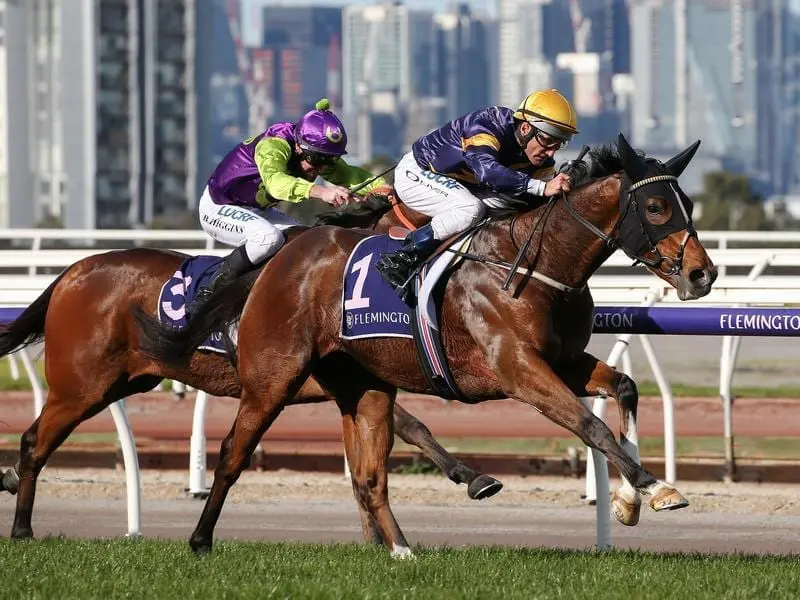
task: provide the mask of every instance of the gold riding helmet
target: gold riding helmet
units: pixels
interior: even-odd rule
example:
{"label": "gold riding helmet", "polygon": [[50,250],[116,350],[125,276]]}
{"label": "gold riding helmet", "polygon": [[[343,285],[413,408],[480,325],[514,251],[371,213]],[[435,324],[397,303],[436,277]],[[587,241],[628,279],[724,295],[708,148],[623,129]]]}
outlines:
{"label": "gold riding helmet", "polygon": [[579,133],[577,126],[577,114],[571,102],[556,89],[533,92],[527,96],[513,115],[515,119],[528,122],[536,129],[550,136],[562,141],[562,148],[571,139],[573,135]]}

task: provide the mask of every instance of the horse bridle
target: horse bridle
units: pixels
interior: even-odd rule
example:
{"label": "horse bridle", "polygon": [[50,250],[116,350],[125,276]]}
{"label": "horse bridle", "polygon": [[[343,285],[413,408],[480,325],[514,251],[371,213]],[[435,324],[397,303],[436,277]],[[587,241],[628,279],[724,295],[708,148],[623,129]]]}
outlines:
{"label": "horse bridle", "polygon": [[[634,259],[634,265],[640,263],[657,270],[668,276],[677,274],[681,271],[685,248],[689,240],[697,235],[689,217],[682,199],[674,186],[678,180],[676,176],[664,174],[648,177],[633,184],[623,193],[627,194],[627,202],[624,210],[620,215],[609,234],[605,233],[580,214],[571,203],[566,195],[562,190],[562,199],[569,212],[577,221],[602,240],[613,250],[620,248],[630,257]],[[644,217],[641,213],[636,192],[640,189],[652,184],[661,182],[670,182],[669,187],[673,192],[683,217],[686,232],[675,257],[666,256],[662,254],[657,245],[660,240],[654,240],[649,230],[644,224]],[[640,232],[646,240],[649,247],[646,252],[639,254],[625,245],[624,240],[620,240],[616,235],[621,225],[627,217],[632,206],[635,212]],[[648,258],[652,254],[656,254],[657,258]]]}
{"label": "horse bridle", "polygon": [[[697,235],[681,197],[673,185],[677,182],[677,177],[672,175],[656,175],[639,181],[633,184],[625,191],[620,190],[620,200],[626,194],[627,201],[625,209],[615,223],[610,233],[606,233],[590,222],[577,211],[563,191],[560,196],[569,212],[578,222],[603,241],[613,250],[620,248],[629,256],[634,259],[634,264],[641,263],[651,268],[658,269],[665,275],[674,275],[681,271],[685,247],[689,240]],[[668,181],[683,215],[686,233],[675,257],[663,256],[657,246],[658,242],[666,237],[669,233],[654,241],[644,222],[637,199],[636,191],[651,184]],[[513,263],[492,259],[467,252],[449,249],[449,251],[465,259],[495,266],[508,271],[508,275],[501,289],[507,290],[514,276],[519,274],[527,278],[534,278],[565,293],[576,293],[585,289],[585,285],[579,288],[568,286],[536,271],[534,267],[535,260],[529,261],[527,267],[520,266],[539,226],[546,223],[559,196],[553,196],[549,200],[541,216],[531,228],[526,240],[522,246],[518,246],[514,237],[514,228],[520,212],[510,220],[509,233],[513,246],[519,250]],[[643,255],[629,249],[615,236],[628,215],[633,205],[640,230],[647,242],[649,248]],[[644,254],[657,253],[658,258],[649,258]],[[476,229],[485,225],[489,219],[476,226]]]}

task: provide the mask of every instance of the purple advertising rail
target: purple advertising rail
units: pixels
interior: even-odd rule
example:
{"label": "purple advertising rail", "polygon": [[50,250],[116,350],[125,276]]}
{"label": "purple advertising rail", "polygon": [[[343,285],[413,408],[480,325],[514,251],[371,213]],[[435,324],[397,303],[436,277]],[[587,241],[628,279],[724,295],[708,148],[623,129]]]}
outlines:
{"label": "purple advertising rail", "polygon": [[685,335],[713,335],[787,337],[800,337],[800,309],[780,308],[668,307],[639,307],[602,306],[595,307],[594,326],[594,333],[617,334],[633,333],[640,334]]}
{"label": "purple advertising rail", "polygon": [[[723,335],[748,336],[800,337],[800,309],[782,308],[667,307],[642,307],[600,306],[595,308],[594,333],[613,334],[633,333],[638,334],[683,335]],[[10,323],[22,313],[22,308],[0,307],[0,323]]]}

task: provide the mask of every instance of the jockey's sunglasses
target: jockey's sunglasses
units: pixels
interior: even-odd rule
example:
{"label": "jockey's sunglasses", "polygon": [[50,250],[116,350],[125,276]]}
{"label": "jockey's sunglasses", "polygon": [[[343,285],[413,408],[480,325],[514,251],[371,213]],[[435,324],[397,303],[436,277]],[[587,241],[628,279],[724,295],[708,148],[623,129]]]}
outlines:
{"label": "jockey's sunglasses", "polygon": [[547,135],[537,128],[534,127],[534,137],[539,145],[540,145],[546,150],[560,150],[565,148],[568,144],[568,140],[563,140]]}
{"label": "jockey's sunglasses", "polygon": [[317,167],[328,167],[333,165],[338,157],[321,154],[313,153],[306,151],[302,152],[302,159],[309,163],[311,165]]}

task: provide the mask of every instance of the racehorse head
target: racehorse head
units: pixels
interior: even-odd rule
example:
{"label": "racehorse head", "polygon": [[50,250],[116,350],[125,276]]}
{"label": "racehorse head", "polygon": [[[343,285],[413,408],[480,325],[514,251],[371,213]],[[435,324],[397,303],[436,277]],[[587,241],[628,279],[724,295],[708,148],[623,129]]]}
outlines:
{"label": "racehorse head", "polygon": [[699,140],[663,164],[652,158],[645,158],[633,150],[624,136],[619,134],[618,151],[623,170],[619,196],[619,218],[612,233],[613,240],[628,256],[643,264],[652,272],[675,287],[681,300],[695,299],[707,295],[717,275],[716,268],[699,242],[692,220],[693,202],[680,188],[678,178],[692,159],[700,144]]}

